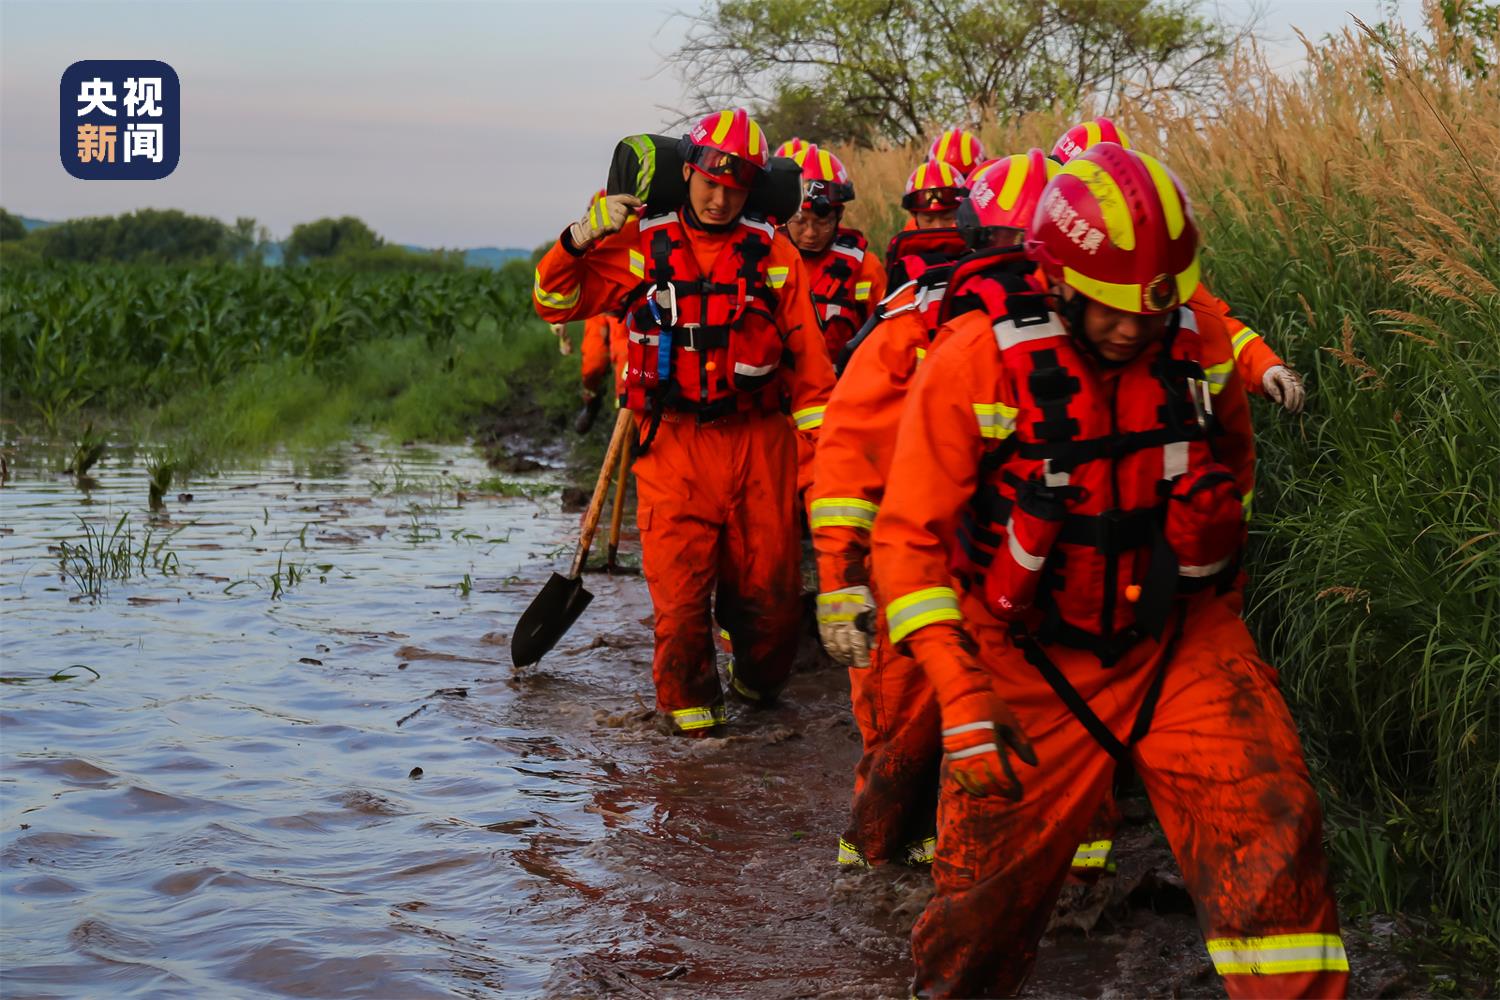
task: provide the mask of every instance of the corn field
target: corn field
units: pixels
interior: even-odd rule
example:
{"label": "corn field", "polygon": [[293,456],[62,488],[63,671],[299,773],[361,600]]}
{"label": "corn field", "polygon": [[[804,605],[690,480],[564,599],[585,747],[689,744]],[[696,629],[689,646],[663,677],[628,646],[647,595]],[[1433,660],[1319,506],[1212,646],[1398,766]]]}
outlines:
{"label": "corn field", "polygon": [[[1492,948],[1500,941],[1500,241],[1500,75],[1470,77],[1462,46],[1437,26],[1430,41],[1384,42],[1358,31],[1307,48],[1307,68],[1297,77],[1280,76],[1253,50],[1225,68],[1234,101],[1190,116],[1169,107],[1110,109],[1138,148],[1162,156],[1191,191],[1203,236],[1206,281],[1310,381],[1309,411],[1298,419],[1265,405],[1255,410],[1260,454],[1248,618],[1282,675],[1329,811],[1331,847],[1347,904],[1359,910],[1423,912],[1429,905],[1453,939]],[[901,220],[893,206],[920,150],[846,151],[859,195],[849,219],[884,240]],[[1080,113],[1061,110],[992,126],[983,136],[992,156],[1050,144]]]}

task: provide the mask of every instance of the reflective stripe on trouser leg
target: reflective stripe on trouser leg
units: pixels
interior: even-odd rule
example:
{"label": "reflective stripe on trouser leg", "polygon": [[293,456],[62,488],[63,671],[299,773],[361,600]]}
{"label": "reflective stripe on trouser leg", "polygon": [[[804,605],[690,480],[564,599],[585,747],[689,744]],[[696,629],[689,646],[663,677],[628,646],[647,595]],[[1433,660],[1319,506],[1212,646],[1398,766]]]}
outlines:
{"label": "reflective stripe on trouser leg", "polygon": [[671,710],[670,715],[675,726],[685,732],[707,728],[725,723],[724,708],[720,705]]}
{"label": "reflective stripe on trouser leg", "polygon": [[841,866],[869,867],[863,855],[858,848],[841,837],[838,846],[837,862]]}

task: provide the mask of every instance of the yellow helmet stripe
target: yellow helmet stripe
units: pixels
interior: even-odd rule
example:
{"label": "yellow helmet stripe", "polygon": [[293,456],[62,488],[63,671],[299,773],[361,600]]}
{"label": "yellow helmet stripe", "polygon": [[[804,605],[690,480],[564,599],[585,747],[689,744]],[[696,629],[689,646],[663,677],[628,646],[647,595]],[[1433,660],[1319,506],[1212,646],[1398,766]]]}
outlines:
{"label": "yellow helmet stripe", "polygon": [[1155,158],[1145,154],[1138,154],[1151,176],[1163,208],[1169,236],[1173,239],[1179,238],[1185,228],[1186,218],[1185,208],[1176,186],[1162,164]]}
{"label": "yellow helmet stripe", "polygon": [[750,156],[756,156],[760,153],[761,137],[761,132],[759,126],[752,120],[748,120],[749,136],[748,149]]}
{"label": "yellow helmet stripe", "polygon": [[1092,120],[1085,123],[1085,128],[1086,138],[1085,149],[1090,148],[1102,140],[1102,130],[1097,121]]}
{"label": "yellow helmet stripe", "polygon": [[1114,245],[1124,251],[1134,251],[1136,244],[1134,225],[1124,194],[1118,185],[1100,165],[1081,157],[1069,161],[1062,173],[1077,176],[1087,187],[1098,203],[1108,236]]}
{"label": "yellow helmet stripe", "polygon": [[935,159],[941,160],[945,161],[953,138],[954,133],[951,129],[945,131],[941,136]]}
{"label": "yellow helmet stripe", "polygon": [[970,163],[974,160],[973,151],[973,137],[967,132],[961,132],[961,158],[964,163]]}
{"label": "yellow helmet stripe", "polygon": [[1196,252],[1191,262],[1187,268],[1175,276],[1179,302],[1188,302],[1201,282],[1200,263]]}
{"label": "yellow helmet stripe", "polygon": [[733,121],[734,115],[732,111],[726,110],[720,113],[719,120],[711,136],[711,141],[715,143],[719,143],[723,142],[728,133]]}
{"label": "yellow helmet stripe", "polygon": [[1008,156],[1009,165],[1003,185],[997,195],[998,205],[1007,212],[1015,206],[1025,182],[1028,171],[1028,157],[1020,154]]}
{"label": "yellow helmet stripe", "polygon": [[832,179],[833,175],[833,170],[830,155],[826,150],[819,150],[819,162],[822,174],[827,178]]}

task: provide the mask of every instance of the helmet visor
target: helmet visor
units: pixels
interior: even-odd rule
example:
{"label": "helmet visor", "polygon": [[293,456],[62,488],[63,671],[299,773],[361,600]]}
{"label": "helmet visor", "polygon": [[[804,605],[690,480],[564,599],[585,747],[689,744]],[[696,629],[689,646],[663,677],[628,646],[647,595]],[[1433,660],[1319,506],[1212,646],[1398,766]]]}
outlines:
{"label": "helmet visor", "polygon": [[740,189],[750,189],[761,170],[758,166],[740,157],[709,146],[693,145],[686,161],[696,170],[718,183]]}
{"label": "helmet visor", "polygon": [[942,212],[956,209],[967,192],[963,189],[949,187],[921,189],[905,195],[902,200],[902,208],[912,212]]}

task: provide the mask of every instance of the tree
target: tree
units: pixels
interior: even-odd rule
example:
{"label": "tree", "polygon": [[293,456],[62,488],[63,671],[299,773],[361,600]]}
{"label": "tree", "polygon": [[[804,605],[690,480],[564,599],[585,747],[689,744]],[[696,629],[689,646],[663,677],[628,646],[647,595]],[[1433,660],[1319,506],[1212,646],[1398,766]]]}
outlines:
{"label": "tree", "polygon": [[262,263],[266,245],[270,242],[270,233],[266,227],[258,226],[254,217],[237,217],[235,225],[229,229],[226,238],[226,250],[231,259],[244,263]]}
{"label": "tree", "polygon": [[384,241],[360,219],[350,216],[336,218],[325,218],[295,226],[284,245],[284,253],[289,260],[306,260],[335,256],[361,250],[371,250],[384,245]]}
{"label": "tree", "polygon": [[0,207],[0,241],[6,241],[22,239],[26,236],[26,228],[19,217]]}
{"label": "tree", "polygon": [[228,228],[217,219],[192,215],[176,210],[144,209],[119,216],[79,218],[38,230],[27,237],[27,242],[36,244],[44,258],[90,262],[99,261],[186,262],[219,259],[225,255]]}
{"label": "tree", "polygon": [[681,48],[671,57],[698,107],[725,106],[762,93],[775,95],[761,106],[769,117],[815,106],[825,116],[831,139],[915,141],[936,124],[974,124],[1059,104],[1077,106],[1089,98],[1110,109],[1122,101],[1164,96],[1203,99],[1222,86],[1214,64],[1231,50],[1236,35],[1228,26],[1196,14],[1196,0],[713,0],[693,19]]}

